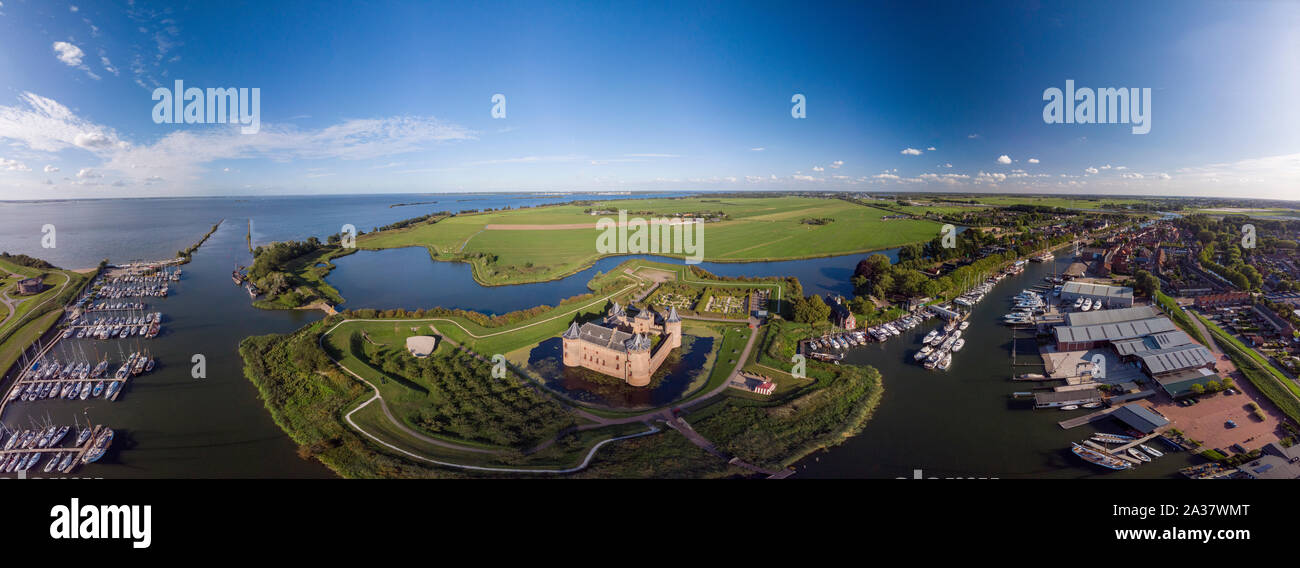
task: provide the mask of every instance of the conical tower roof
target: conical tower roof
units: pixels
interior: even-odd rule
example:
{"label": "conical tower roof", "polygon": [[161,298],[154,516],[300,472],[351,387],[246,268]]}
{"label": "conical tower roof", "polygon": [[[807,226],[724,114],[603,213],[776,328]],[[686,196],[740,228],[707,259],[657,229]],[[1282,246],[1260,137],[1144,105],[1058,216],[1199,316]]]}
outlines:
{"label": "conical tower roof", "polygon": [[564,338],[569,339],[578,339],[580,332],[579,327],[577,323],[573,322],[568,329],[563,335]]}
{"label": "conical tower roof", "polygon": [[668,315],[665,319],[666,322],[680,322],[681,319],[675,307],[676,306],[671,307]]}

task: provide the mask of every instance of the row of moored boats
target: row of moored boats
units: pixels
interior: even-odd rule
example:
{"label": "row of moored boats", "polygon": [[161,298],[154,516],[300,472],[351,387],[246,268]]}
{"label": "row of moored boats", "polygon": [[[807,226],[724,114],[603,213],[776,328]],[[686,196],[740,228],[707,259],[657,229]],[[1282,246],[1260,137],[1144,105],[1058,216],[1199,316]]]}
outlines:
{"label": "row of moored boats", "polygon": [[105,340],[119,338],[125,339],[134,336],[147,339],[155,337],[159,333],[162,315],[160,311],[141,315],[91,319],[83,317],[73,321],[65,330],[63,334],[63,339],[78,338],[88,338]]}
{"label": "row of moored boats", "polygon": [[[1134,462],[1117,457],[1111,453],[1102,451],[1084,444],[1072,443],[1072,452],[1086,461],[1113,470],[1126,470],[1134,467]],[[1137,444],[1136,446],[1127,448],[1125,453],[1133,459],[1143,463],[1150,463],[1155,458],[1163,457],[1164,453],[1146,444]],[[1128,445],[1136,441],[1134,437],[1116,434],[1100,433],[1092,436],[1090,440],[1099,444]]]}
{"label": "row of moored boats", "polygon": [[[42,470],[48,473],[52,471],[68,472],[77,462],[77,456],[86,449],[79,463],[92,463],[104,456],[115,434],[111,428],[101,428],[99,434],[89,448],[85,448],[95,430],[89,428],[84,428],[77,431],[73,447],[67,448],[58,446],[71,431],[71,427],[65,425],[17,431],[11,433],[4,441],[3,450],[8,453],[0,454],[0,472],[14,472],[27,471],[38,465],[46,454],[51,456]],[[33,452],[22,452],[13,450],[44,450]],[[0,438],[5,438],[5,433],[0,431]]]}

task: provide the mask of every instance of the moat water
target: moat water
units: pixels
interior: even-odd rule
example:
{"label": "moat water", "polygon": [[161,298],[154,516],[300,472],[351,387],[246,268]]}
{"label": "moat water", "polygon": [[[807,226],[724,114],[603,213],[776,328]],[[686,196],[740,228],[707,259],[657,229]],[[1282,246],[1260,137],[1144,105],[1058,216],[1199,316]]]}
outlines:
{"label": "moat water", "polygon": [[[35,422],[92,422],[112,425],[119,433],[110,454],[75,474],[90,477],[319,477],[333,475],[318,463],[297,458],[294,444],[274,423],[243,372],[237,345],[245,336],[289,332],[321,317],[318,311],[259,311],[228,277],[233,266],[249,262],[246,238],[252,218],[254,243],[329,235],[348,222],[365,229],[432,212],[545,202],[516,196],[372,196],[105,200],[0,203],[0,211],[9,222],[0,229],[0,250],[36,256],[68,268],[91,267],[104,257],[114,261],[167,258],[195,241],[222,217],[226,222],[196,254],[167,299],[144,299],[148,310],[165,313],[164,333],[154,340],[75,341],[63,347],[69,355],[75,345],[88,356],[148,348],[160,363],[155,372],[135,378],[117,401],[44,401],[10,405],[2,419],[8,427],[28,427]],[[1068,451],[1069,442],[1085,438],[1091,426],[1064,431],[1055,424],[1069,413],[1032,410],[1010,400],[1009,394],[1029,386],[1010,382],[1010,334],[997,320],[1006,308],[1005,297],[1040,282],[1053,266],[1031,264],[1024,275],[1003,281],[973,312],[967,345],[946,373],[926,371],[910,359],[929,323],[883,344],[872,344],[850,352],[846,363],[874,365],[884,375],[885,397],[864,431],[841,446],[810,456],[796,465],[799,477],[912,477],[917,469],[926,477],[1014,477],[1169,476],[1195,458],[1174,453],[1134,470],[1116,474],[1083,464]],[[587,291],[585,284],[596,271],[607,271],[627,257],[609,257],[572,276],[552,282],[503,287],[482,287],[473,282],[468,265],[433,261],[422,248],[359,252],[337,260],[329,279],[348,301],[345,307],[416,308],[441,305],[497,313],[555,302]],[[865,254],[795,261],[758,263],[703,263],[705,269],[724,276],[797,276],[807,293],[850,295],[852,269]],[[690,383],[687,363],[681,376],[664,380],[646,402],[671,399]],[[629,405],[642,404],[574,381],[555,386]],[[41,225],[57,225],[57,248],[41,248]],[[207,378],[192,378],[193,356],[204,356]],[[438,201],[422,206],[389,207],[417,201]],[[374,268],[392,276],[376,282]]]}

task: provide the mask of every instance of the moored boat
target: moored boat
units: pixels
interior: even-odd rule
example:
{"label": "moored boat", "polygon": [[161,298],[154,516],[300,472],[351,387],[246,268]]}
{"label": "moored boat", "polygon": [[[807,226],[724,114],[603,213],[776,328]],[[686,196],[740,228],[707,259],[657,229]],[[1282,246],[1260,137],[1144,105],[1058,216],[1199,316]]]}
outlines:
{"label": "moored boat", "polygon": [[1088,462],[1113,470],[1126,470],[1131,468],[1132,464],[1124,460],[1103,453],[1074,442],[1072,450],[1073,453]]}
{"label": "moored boat", "polygon": [[1140,451],[1136,448],[1128,448],[1127,452],[1131,456],[1144,462],[1148,462],[1148,463],[1152,461],[1151,457]]}

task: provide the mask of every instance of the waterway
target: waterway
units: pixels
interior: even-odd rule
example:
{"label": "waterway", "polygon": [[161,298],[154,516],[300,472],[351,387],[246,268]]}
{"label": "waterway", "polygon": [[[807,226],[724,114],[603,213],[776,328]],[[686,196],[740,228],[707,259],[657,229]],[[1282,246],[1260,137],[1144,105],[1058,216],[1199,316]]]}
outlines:
{"label": "waterway", "polygon": [[[364,229],[435,211],[540,203],[546,200],[501,196],[378,196],[98,200],[0,203],[0,213],[11,222],[0,228],[0,250],[40,257],[69,268],[93,266],[101,259],[167,258],[197,240],[211,225],[224,217],[225,223],[196,254],[167,299],[145,299],[149,310],[165,313],[164,331],[156,340],[122,342],[123,352],[146,346],[161,363],[155,372],[135,378],[117,402],[57,400],[18,404],[5,411],[4,422],[11,427],[26,427],[35,421],[89,421],[113,425],[120,433],[110,454],[75,474],[96,477],[318,477],[332,475],[321,464],[297,458],[294,443],[275,425],[243,372],[237,344],[245,336],[289,332],[321,317],[318,311],[258,311],[228,277],[233,265],[250,261],[245,238],[252,218],[254,243],[328,235],[347,222]],[[1083,439],[1091,426],[1063,432],[1055,423],[1068,413],[1031,410],[1010,401],[1008,394],[1028,386],[1008,381],[1010,335],[997,321],[1006,308],[1005,297],[1042,280],[1053,265],[1031,265],[1022,277],[1006,279],[974,311],[966,345],[947,373],[926,371],[910,361],[918,339],[930,326],[922,326],[884,344],[869,345],[851,353],[847,362],[874,365],[882,371],[886,387],[883,401],[863,433],[842,445],[797,463],[798,477],[911,477],[917,469],[927,477],[1012,477],[1167,476],[1192,460],[1185,454],[1173,454],[1133,471],[1114,474],[1085,465],[1068,452],[1069,441]],[[577,274],[552,282],[503,287],[482,287],[473,282],[468,265],[433,261],[422,248],[361,252],[339,259],[329,279],[349,301],[345,307],[408,308],[446,306],[498,313],[549,303],[586,292],[585,283],[598,271],[608,271],[627,257],[610,257]],[[850,295],[852,269],[865,254],[796,261],[753,263],[702,263],[704,269],[725,276],[797,276],[807,293]],[[116,361],[118,342],[81,342],[84,352],[107,352]],[[40,247],[41,226],[49,222],[57,226],[57,248]],[[206,378],[192,377],[193,356],[205,358]],[[376,267],[397,275],[381,283],[366,277]],[[417,201],[438,201],[421,206],[388,207]],[[1060,258],[1055,266],[1062,271],[1069,261]],[[644,256],[675,264],[681,260]]]}

